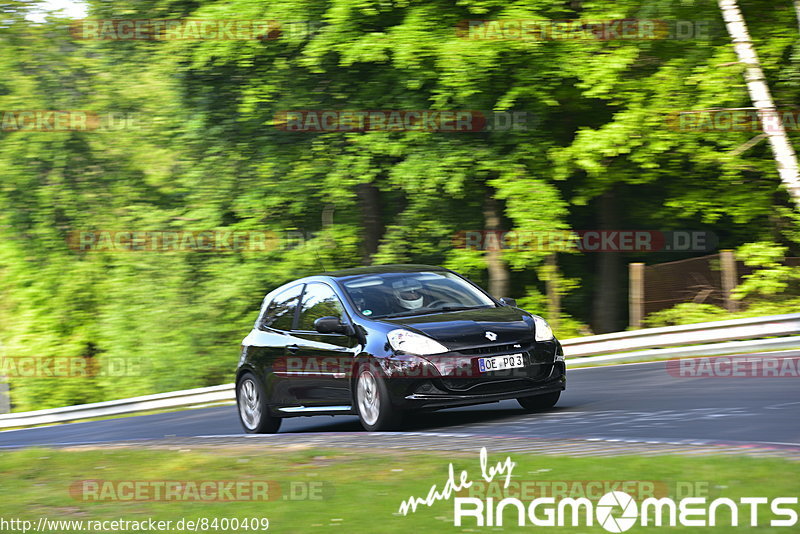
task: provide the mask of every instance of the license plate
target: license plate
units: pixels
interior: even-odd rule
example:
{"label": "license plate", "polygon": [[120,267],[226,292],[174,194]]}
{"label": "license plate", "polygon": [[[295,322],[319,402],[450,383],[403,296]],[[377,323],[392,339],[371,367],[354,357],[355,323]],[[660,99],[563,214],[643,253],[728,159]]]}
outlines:
{"label": "license plate", "polygon": [[480,372],[486,372],[502,370],[514,368],[519,368],[524,367],[524,360],[522,352],[508,355],[483,358],[478,358],[478,363]]}

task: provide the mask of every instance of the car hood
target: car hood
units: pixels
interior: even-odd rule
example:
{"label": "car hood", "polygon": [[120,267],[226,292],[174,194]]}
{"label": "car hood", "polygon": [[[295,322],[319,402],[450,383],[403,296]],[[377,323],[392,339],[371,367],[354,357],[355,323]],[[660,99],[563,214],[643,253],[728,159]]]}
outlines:
{"label": "car hood", "polygon": [[[529,313],[513,307],[497,307],[439,313],[408,317],[387,318],[380,321],[413,330],[428,336],[442,343],[451,350],[458,350],[464,348],[530,342],[533,337],[533,320]],[[495,334],[497,338],[491,339],[491,334]]]}

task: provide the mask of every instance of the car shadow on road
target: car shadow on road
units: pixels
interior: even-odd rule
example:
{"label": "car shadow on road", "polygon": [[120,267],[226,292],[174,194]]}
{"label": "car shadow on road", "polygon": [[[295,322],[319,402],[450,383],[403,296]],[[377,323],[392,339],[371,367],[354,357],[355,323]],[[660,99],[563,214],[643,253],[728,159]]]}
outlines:
{"label": "car shadow on road", "polygon": [[[518,408],[475,409],[465,409],[415,413],[407,416],[404,427],[405,431],[430,431],[450,429],[457,427],[467,427],[458,429],[467,432],[471,430],[480,432],[478,425],[489,423],[511,423],[523,417],[528,418],[534,418],[540,415],[559,413],[567,408],[555,408],[545,411],[532,413]],[[476,425],[474,429],[470,429],[470,425]]]}
{"label": "car shadow on road", "polygon": [[[472,409],[455,409],[426,412],[417,412],[407,415],[400,430],[402,432],[428,432],[453,430],[457,428],[459,432],[469,433],[473,431],[481,434],[481,427],[469,428],[473,425],[479,425],[489,423],[511,423],[521,417],[535,417],[539,415],[559,413],[569,409],[568,407],[557,407],[545,412],[530,413],[518,408],[497,408],[489,409],[476,407]],[[355,417],[342,418],[335,417],[330,419],[330,423],[323,423],[316,426],[305,426],[294,429],[284,429],[281,433],[343,432],[364,432],[363,428]]]}

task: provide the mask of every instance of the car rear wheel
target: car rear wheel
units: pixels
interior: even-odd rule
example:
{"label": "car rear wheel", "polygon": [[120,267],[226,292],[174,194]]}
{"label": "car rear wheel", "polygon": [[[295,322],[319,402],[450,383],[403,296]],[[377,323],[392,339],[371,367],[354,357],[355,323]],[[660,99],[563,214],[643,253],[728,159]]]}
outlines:
{"label": "car rear wheel", "polygon": [[560,397],[560,390],[555,392],[536,396],[518,398],[517,400],[521,407],[527,411],[531,412],[535,412],[547,410],[553,407],[558,401]]}
{"label": "car rear wheel", "polygon": [[252,373],[246,373],[241,379],[237,387],[237,401],[240,420],[244,429],[248,433],[275,433],[279,430],[282,420],[270,415],[265,395],[260,383]]}
{"label": "car rear wheel", "polygon": [[387,386],[381,375],[373,365],[365,364],[359,368],[355,386],[356,391],[355,398],[357,411],[362,425],[368,431],[390,430],[399,427],[402,421],[402,412],[392,406]]}

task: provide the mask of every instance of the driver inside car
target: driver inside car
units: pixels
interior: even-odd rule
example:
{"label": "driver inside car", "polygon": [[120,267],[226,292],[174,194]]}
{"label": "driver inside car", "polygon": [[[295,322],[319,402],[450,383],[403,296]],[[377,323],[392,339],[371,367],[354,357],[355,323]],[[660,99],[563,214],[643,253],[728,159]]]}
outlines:
{"label": "driver inside car", "polygon": [[393,292],[400,306],[409,310],[421,309],[424,305],[424,298],[421,292],[422,286],[419,282],[412,280],[400,280],[392,284]]}

